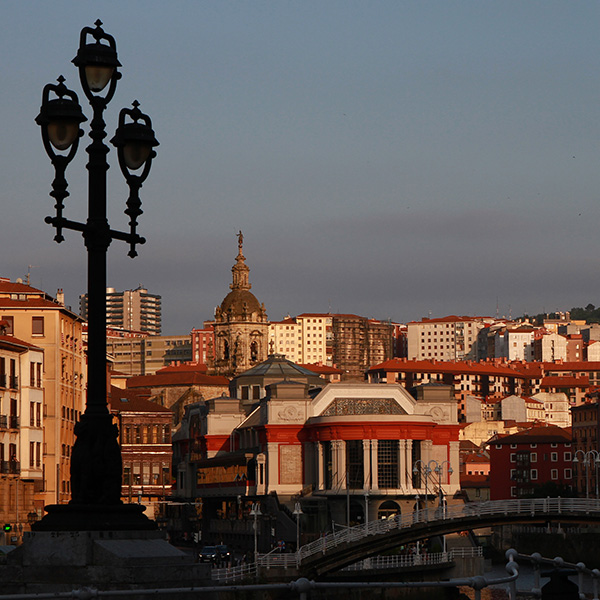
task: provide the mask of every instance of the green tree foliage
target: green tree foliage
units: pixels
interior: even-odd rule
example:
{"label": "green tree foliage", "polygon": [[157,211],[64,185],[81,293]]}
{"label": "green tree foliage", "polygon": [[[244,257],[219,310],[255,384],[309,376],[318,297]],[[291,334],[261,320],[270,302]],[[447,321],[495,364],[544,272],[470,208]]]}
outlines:
{"label": "green tree foliage", "polygon": [[[572,320],[582,320],[589,324],[594,323],[600,323],[600,307],[596,308],[594,304],[590,303],[584,307],[574,307],[570,309],[570,315]],[[558,318],[558,313],[540,313],[533,315],[524,315],[518,320],[523,320],[527,319],[532,323],[536,325],[542,325],[545,319],[554,319]]]}

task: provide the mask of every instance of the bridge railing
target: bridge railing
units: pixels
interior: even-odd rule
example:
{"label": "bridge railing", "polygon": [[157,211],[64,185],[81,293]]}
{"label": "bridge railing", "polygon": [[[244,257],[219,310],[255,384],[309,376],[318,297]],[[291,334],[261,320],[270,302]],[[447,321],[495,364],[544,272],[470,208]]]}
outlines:
{"label": "bridge railing", "polygon": [[483,550],[480,546],[475,548],[459,548],[440,553],[420,554],[394,555],[376,556],[361,560],[346,567],[342,570],[353,571],[360,571],[368,569],[406,568],[415,566],[444,564],[458,558],[462,558],[483,556]]}
{"label": "bridge railing", "polygon": [[558,515],[568,513],[585,515],[595,512],[600,512],[600,500],[576,498],[534,498],[532,499],[517,499],[490,501],[438,507],[433,507],[429,510],[420,509],[408,514],[397,515],[391,518],[373,521],[326,534],[310,543],[300,547],[297,554],[300,563],[320,553],[326,553],[343,544],[355,542],[369,536],[384,534],[394,529],[408,528],[424,523],[434,524],[447,521],[477,517],[486,517],[516,515]]}

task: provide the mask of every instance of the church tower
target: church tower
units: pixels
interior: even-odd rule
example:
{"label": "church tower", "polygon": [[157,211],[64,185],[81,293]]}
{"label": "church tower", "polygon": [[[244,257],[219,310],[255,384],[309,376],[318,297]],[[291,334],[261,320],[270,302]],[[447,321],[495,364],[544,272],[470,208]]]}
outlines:
{"label": "church tower", "polygon": [[232,268],[232,277],[231,291],[215,310],[213,362],[210,369],[210,373],[232,377],[249,369],[267,358],[268,350],[268,322],[265,308],[250,291],[249,274],[250,268],[246,265],[243,253],[243,235],[241,230],[238,234],[238,252],[235,264]]}

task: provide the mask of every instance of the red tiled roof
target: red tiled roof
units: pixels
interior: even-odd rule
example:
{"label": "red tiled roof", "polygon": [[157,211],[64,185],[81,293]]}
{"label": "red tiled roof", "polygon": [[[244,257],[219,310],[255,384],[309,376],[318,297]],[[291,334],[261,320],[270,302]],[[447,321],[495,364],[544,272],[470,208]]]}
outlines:
{"label": "red tiled roof", "polygon": [[520,377],[520,372],[515,369],[510,367],[507,363],[500,365],[490,362],[483,362],[459,361],[455,362],[449,361],[411,360],[394,358],[373,366],[367,371],[371,372],[381,370],[392,372],[407,372],[450,373],[448,374],[459,373],[488,374],[497,376]]}
{"label": "red tiled roof", "polygon": [[222,376],[211,376],[196,372],[185,371],[179,372],[156,373],[155,375],[137,376],[132,377],[127,380],[127,389],[140,387],[149,388],[168,386],[188,386],[197,385],[208,386],[212,385],[217,386],[229,386],[229,379]]}
{"label": "red tiled roof", "polygon": [[563,376],[547,376],[542,379],[541,383],[541,387],[589,387],[589,376],[585,375],[579,377]]}
{"label": "red tiled roof", "polygon": [[109,399],[109,404],[112,411],[121,412],[155,412],[170,413],[171,409],[160,405],[151,401],[147,398],[148,392],[144,392],[128,390],[124,390],[111,385],[111,393]]}
{"label": "red tiled roof", "polygon": [[43,291],[35,288],[26,284],[17,282],[11,282],[10,279],[0,277],[0,292],[7,293],[16,293],[37,294],[45,295],[47,294]]}
{"label": "red tiled roof", "polygon": [[15,300],[0,296],[0,308],[42,308],[65,309],[67,308],[63,305],[43,298],[33,297],[35,298],[28,297],[24,300]]}
{"label": "red tiled roof", "polygon": [[551,425],[545,426],[537,425],[528,429],[511,435],[505,436],[500,439],[495,440],[493,444],[499,444],[503,445],[507,444],[530,443],[553,443],[557,442],[568,443],[572,442],[572,436],[570,428],[566,429]]}
{"label": "red tiled roof", "polygon": [[460,476],[460,483],[462,488],[490,488],[490,475],[467,475],[465,474]]}
{"label": "red tiled roof", "polygon": [[299,364],[298,366],[302,367],[313,372],[317,374],[342,374],[343,370],[330,366],[326,365],[314,364]]}
{"label": "red tiled roof", "polygon": [[10,335],[0,335],[0,343],[4,343],[10,345],[22,346],[26,348],[38,350],[42,350],[42,348],[31,343],[20,339]]}
{"label": "red tiled roof", "polygon": [[156,371],[157,374],[170,373],[195,372],[198,373],[205,374],[208,368],[206,364],[200,363],[185,363],[178,365],[170,365],[162,368]]}
{"label": "red tiled roof", "polygon": [[542,363],[545,370],[548,371],[600,371],[600,361],[570,361],[568,362],[546,362]]}

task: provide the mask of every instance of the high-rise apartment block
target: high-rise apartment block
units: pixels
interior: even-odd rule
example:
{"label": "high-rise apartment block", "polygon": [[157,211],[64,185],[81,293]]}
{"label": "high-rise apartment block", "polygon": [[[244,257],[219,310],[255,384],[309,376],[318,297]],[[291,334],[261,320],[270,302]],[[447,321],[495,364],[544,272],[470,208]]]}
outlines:
{"label": "high-rise apartment block", "polygon": [[[44,366],[40,378],[43,384],[44,397],[42,413],[43,423],[43,444],[42,449],[43,483],[35,487],[36,506],[41,507],[46,504],[63,503],[70,501],[70,477],[71,449],[75,441],[74,428],[85,406],[86,372],[82,336],[82,319],[61,302],[42,291],[20,282],[14,283],[5,278],[0,278],[0,321],[4,321],[5,333],[41,349],[44,354]],[[38,388],[38,365],[29,366],[31,373],[21,364],[21,376],[26,378],[32,392]],[[20,413],[10,413],[21,417],[20,423],[31,423],[31,414],[23,415],[22,408]],[[20,463],[31,464],[31,457],[20,454]],[[37,428],[37,407],[33,407],[33,429]],[[37,469],[37,445],[34,449],[34,465],[32,473]],[[30,442],[37,443],[39,437],[34,437],[32,429]],[[16,397],[8,393],[10,403]],[[62,292],[58,294],[62,300]]]}
{"label": "high-rise apartment block", "polygon": [[[107,310],[107,326],[127,330],[144,332],[150,335],[161,335],[161,296],[150,294],[146,288],[140,286],[136,289],[118,292],[113,288],[107,288],[106,294]],[[80,315],[87,320],[87,293],[80,297]]]}

